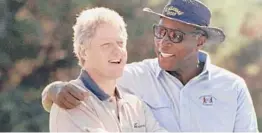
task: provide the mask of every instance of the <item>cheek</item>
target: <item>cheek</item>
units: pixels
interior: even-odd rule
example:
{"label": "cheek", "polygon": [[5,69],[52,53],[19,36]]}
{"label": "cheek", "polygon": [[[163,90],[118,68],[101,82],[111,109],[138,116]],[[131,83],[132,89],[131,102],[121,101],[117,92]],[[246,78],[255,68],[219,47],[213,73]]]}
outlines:
{"label": "cheek", "polygon": [[108,68],[109,62],[108,64],[108,59],[104,56],[101,55],[100,57],[94,60],[94,67],[101,69],[99,70],[101,71],[106,70]]}
{"label": "cheek", "polygon": [[188,53],[186,48],[183,46],[180,46],[183,45],[184,44],[182,44],[179,46],[177,46],[176,49],[177,58],[179,59],[183,59],[186,55]]}
{"label": "cheek", "polygon": [[95,66],[100,67],[98,66],[106,63],[107,63],[108,59],[107,60],[108,56],[107,57],[108,54],[107,53],[100,51],[94,51],[96,52],[91,51],[93,52],[89,54],[88,59],[91,63],[92,62]]}
{"label": "cheek", "polygon": [[128,55],[126,50],[123,54],[124,54],[123,57],[124,64],[128,63],[127,62]]}
{"label": "cheek", "polygon": [[156,53],[158,53],[158,50],[160,46],[160,44],[159,40],[155,39],[154,40],[154,48]]}
{"label": "cheek", "polygon": [[154,38],[154,42],[156,48],[157,47],[159,46],[160,40],[156,38]]}
{"label": "cheek", "polygon": [[195,37],[190,36],[192,37],[187,37],[185,40],[185,42],[186,46],[185,44],[186,47],[184,48],[189,49],[199,49],[197,47],[199,46],[197,44],[198,42]]}
{"label": "cheek", "polygon": [[125,57],[127,57],[127,47],[123,47],[119,49],[122,49],[120,50],[121,54]]}

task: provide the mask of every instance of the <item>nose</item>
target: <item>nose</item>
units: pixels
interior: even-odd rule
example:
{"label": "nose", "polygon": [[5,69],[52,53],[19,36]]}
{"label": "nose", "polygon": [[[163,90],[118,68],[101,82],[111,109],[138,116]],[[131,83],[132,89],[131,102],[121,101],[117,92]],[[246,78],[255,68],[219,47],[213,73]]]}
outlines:
{"label": "nose", "polygon": [[112,49],[113,56],[118,57],[122,56],[122,55],[124,51],[125,50],[116,43],[114,46],[113,51]]}
{"label": "nose", "polygon": [[158,41],[159,45],[163,47],[164,46],[171,46],[171,43],[169,39],[167,34],[165,34],[165,35],[162,39],[158,39],[160,40]]}

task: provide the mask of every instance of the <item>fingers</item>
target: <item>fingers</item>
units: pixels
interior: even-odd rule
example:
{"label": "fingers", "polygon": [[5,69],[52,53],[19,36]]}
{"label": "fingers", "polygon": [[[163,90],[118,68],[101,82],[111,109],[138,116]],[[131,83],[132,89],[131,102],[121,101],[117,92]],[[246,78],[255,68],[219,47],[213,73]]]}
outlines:
{"label": "fingers", "polygon": [[56,94],[54,102],[60,107],[66,109],[70,109],[74,108],[80,104],[80,102],[84,100],[85,98],[85,97],[89,96],[89,93],[81,90],[76,87],[73,85],[69,83],[67,83],[64,87],[63,86],[57,94]]}
{"label": "fingers", "polygon": [[[71,103],[62,102],[62,100],[58,106],[65,109],[70,109],[74,108],[73,105],[69,104]],[[65,99],[64,100],[65,102]]]}
{"label": "fingers", "polygon": [[76,106],[80,104],[80,101],[70,94],[69,91],[68,91],[64,88],[63,88],[64,90],[58,93],[56,102],[54,102],[58,104],[56,105],[58,105],[62,108],[67,109],[75,108]]}
{"label": "fingers", "polygon": [[74,86],[75,85],[69,84],[68,84],[65,86],[70,94],[74,97],[80,101],[83,101],[85,96],[84,97],[83,91],[82,91]]}
{"label": "fingers", "polygon": [[79,105],[80,103],[81,102],[69,93],[68,93],[64,95],[66,96],[64,97],[66,101],[64,102],[68,102],[75,107]]}
{"label": "fingers", "polygon": [[84,98],[88,97],[89,96],[90,96],[89,92],[83,92]]}
{"label": "fingers", "polygon": [[[71,109],[76,107],[78,105],[73,104],[71,101],[66,98],[65,97],[63,104],[64,104],[66,109]],[[79,103],[80,103],[80,102],[79,101]]]}
{"label": "fingers", "polygon": [[66,109],[70,109],[74,108],[81,103],[76,101],[79,101],[76,99],[68,93],[69,94],[64,93],[57,96],[57,101],[55,103],[60,107]]}

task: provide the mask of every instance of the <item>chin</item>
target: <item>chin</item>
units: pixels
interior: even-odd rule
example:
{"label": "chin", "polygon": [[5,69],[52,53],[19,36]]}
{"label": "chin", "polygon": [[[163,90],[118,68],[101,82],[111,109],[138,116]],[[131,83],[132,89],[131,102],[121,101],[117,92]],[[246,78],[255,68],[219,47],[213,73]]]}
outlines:
{"label": "chin", "polygon": [[159,65],[161,69],[168,71],[175,71],[176,69],[176,67],[174,66],[175,65],[168,62],[165,62],[159,61]]}
{"label": "chin", "polygon": [[174,71],[174,69],[170,67],[166,66],[160,65],[160,68],[167,71]]}
{"label": "chin", "polygon": [[120,72],[112,71],[108,73],[108,77],[110,77],[112,79],[116,79],[122,76],[123,75],[123,71]]}

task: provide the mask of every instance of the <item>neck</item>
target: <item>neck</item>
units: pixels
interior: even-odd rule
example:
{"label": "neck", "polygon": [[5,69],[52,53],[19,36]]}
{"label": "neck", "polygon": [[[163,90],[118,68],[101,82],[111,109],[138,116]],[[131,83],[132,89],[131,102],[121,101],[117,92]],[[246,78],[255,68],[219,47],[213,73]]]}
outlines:
{"label": "neck", "polygon": [[107,78],[103,75],[98,72],[95,71],[97,70],[89,69],[85,69],[85,71],[87,71],[90,76],[94,81],[104,92],[110,96],[114,96],[116,85],[116,80],[112,80]]}
{"label": "neck", "polygon": [[178,69],[175,71],[169,71],[170,74],[180,80],[180,81],[183,85],[187,84],[190,80],[201,73],[203,69],[203,65],[199,63],[198,62],[197,60],[194,64],[188,65],[190,64],[184,65],[189,67],[182,67]]}

